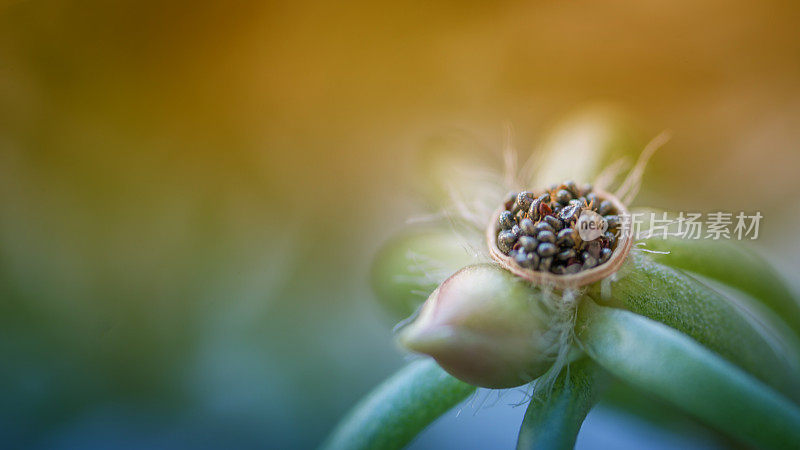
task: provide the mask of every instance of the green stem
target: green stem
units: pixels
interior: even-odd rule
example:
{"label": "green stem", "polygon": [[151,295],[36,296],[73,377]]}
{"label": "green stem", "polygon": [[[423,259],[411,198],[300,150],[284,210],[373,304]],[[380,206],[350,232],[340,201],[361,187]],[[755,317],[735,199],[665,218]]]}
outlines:
{"label": "green stem", "polygon": [[656,261],[662,264],[696,273],[740,290],[748,294],[782,318],[800,336],[800,305],[777,272],[762,258],[754,252],[741,245],[723,241],[679,239],[654,239],[646,240],[646,248],[670,253],[651,255]]}
{"label": "green stem", "polygon": [[586,358],[569,365],[558,378],[552,392],[544,398],[534,397],[529,404],[519,433],[517,450],[534,449],[561,449],[568,450],[573,448],[582,423],[591,408],[597,403],[599,395],[608,380],[607,374],[590,359]]}
{"label": "green stem", "polygon": [[779,394],[702,346],[689,337],[664,325],[628,311],[598,306],[586,299],[580,307],[577,324],[578,340],[590,357],[612,374],[638,388],[652,393],[737,439],[761,448],[793,448],[800,442],[800,408]]}
{"label": "green stem", "polygon": [[398,449],[403,447],[428,425],[441,415],[462,401],[475,391],[475,387],[462,382],[445,373],[433,360],[427,359],[412,363],[384,382],[358,403],[340,423],[322,447],[326,449]]}

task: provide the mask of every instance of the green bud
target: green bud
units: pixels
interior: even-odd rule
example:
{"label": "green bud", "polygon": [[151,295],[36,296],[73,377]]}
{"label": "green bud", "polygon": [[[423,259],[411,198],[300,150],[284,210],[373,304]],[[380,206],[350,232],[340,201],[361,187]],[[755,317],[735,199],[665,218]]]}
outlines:
{"label": "green bud", "polygon": [[506,388],[522,385],[539,377],[551,367],[558,349],[554,333],[547,333],[552,321],[542,300],[541,293],[522,280],[494,265],[482,264],[464,268],[442,283],[424,304],[417,319],[401,331],[398,341],[405,347],[414,352],[430,355],[451,375],[473,385],[491,388]]}

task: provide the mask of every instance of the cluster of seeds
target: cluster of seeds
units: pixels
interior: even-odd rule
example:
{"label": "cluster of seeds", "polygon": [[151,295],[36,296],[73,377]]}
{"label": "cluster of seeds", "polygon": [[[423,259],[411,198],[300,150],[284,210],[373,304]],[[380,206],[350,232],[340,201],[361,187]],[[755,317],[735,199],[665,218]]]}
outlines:
{"label": "cluster of seeds", "polygon": [[[528,191],[514,193],[507,201],[499,217],[496,242],[500,251],[512,258],[515,263],[525,269],[558,274],[572,274],[593,268],[608,261],[616,247],[620,221],[617,210],[610,201],[600,198],[589,184],[579,189],[572,180],[559,185],[553,185],[544,193],[538,196]],[[578,218],[588,209],[602,216],[604,234],[590,241],[583,241],[577,229]]]}

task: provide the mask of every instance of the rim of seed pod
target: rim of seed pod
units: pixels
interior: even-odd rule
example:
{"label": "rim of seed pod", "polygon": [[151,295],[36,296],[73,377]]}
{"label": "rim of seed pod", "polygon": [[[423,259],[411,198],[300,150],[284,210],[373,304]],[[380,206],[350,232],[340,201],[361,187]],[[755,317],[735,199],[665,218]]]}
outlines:
{"label": "rim of seed pod", "polygon": [[[631,234],[631,221],[623,221],[620,225],[620,236],[610,258],[604,263],[593,268],[573,274],[559,274],[523,268],[515,263],[511,256],[504,254],[497,245],[498,222],[500,215],[505,209],[502,203],[499,208],[493,214],[486,231],[487,244],[491,258],[513,274],[538,285],[551,286],[558,288],[575,288],[587,285],[603,279],[618,271],[632,248],[633,238]],[[629,215],[628,209],[617,197],[602,189],[594,188],[593,191],[604,200],[608,200],[616,209],[619,215]],[[545,194],[546,190],[531,191],[536,195]]]}

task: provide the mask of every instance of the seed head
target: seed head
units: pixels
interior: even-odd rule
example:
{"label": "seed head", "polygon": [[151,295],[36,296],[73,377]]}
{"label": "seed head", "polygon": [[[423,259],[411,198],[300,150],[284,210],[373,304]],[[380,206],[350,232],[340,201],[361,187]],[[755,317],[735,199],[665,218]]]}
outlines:
{"label": "seed head", "polygon": [[[559,185],[550,186],[547,191],[524,191],[512,195],[500,212],[498,226],[488,232],[494,237],[490,240],[490,247],[494,241],[501,254],[491,254],[494,258],[516,273],[513,267],[535,272],[542,272],[557,275],[569,275],[596,268],[616,259],[612,257],[620,243],[619,234],[622,224],[620,216],[619,201],[609,194],[594,190],[590,184],[579,188],[574,181],[567,181]],[[624,243],[629,246],[629,240]]]}

